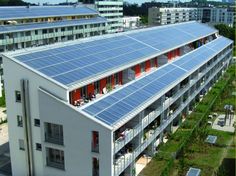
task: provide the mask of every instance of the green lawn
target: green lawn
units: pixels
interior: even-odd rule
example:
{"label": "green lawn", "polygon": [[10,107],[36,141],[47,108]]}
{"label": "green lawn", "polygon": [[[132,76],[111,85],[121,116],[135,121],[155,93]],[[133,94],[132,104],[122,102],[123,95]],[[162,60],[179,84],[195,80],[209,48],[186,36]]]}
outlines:
{"label": "green lawn", "polygon": [[[222,155],[226,149],[228,143],[233,139],[234,135],[234,134],[226,132],[219,131],[213,130],[209,130],[209,134],[213,135],[217,135],[218,138],[216,144],[217,145],[213,145],[205,143],[204,140],[197,140],[188,147],[184,156],[185,164],[185,169],[184,167],[185,173],[186,173],[189,167],[196,167],[201,169],[202,171],[201,175],[203,176],[207,176],[211,175],[216,171],[217,171],[219,166],[220,166],[222,158]],[[233,155],[233,151],[234,152],[232,148],[229,154],[229,155]]]}

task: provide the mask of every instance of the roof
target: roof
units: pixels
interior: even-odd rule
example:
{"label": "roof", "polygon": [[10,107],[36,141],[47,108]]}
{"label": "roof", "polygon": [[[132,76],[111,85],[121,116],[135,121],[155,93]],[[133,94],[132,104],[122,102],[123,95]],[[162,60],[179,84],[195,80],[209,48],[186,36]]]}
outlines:
{"label": "roof", "polygon": [[212,34],[216,32],[216,30],[205,25],[195,22],[189,22],[185,23],[142,29],[110,35],[106,35],[95,37],[91,39],[80,40],[67,44],[54,45],[56,46],[49,49],[49,45],[40,49],[28,50],[25,52],[20,51],[11,55],[17,62],[62,86],[71,89],[81,87],[95,81],[120,71],[130,67],[136,64],[157,56],[196,40]]}
{"label": "roof", "polygon": [[14,25],[0,26],[0,33],[20,32],[24,31],[28,31],[40,29],[56,28],[59,27],[76,26],[86,24],[91,24],[104,23],[108,21],[105,18],[101,17],[93,17],[95,18],[85,19],[73,20],[69,20],[50,22],[34,23],[24,24]]}
{"label": "roof", "polygon": [[99,13],[95,10],[87,7],[81,6],[83,7],[63,6],[32,6],[28,8],[23,6],[14,6],[12,7],[0,7],[0,20],[6,20],[25,19],[31,18],[50,17],[65,16],[82,15],[97,14]]}
{"label": "roof", "polygon": [[201,170],[202,169],[194,168],[190,167],[186,175],[187,176],[200,176]]}
{"label": "roof", "polygon": [[157,69],[157,70],[142,78],[131,82],[122,88],[112,92],[109,95],[102,98],[93,103],[83,107],[80,107],[82,111],[97,119],[98,119],[114,128],[118,128],[124,124],[132,118],[135,111],[141,107],[144,107],[144,104],[151,101],[155,97],[154,101],[156,101],[158,97],[162,95],[172,87],[170,86],[174,86],[176,82],[186,78],[191,72],[205,63],[217,54],[226,47],[232,43],[232,41],[223,37],[220,37],[207,44],[202,46],[195,50],[181,57],[175,61]]}

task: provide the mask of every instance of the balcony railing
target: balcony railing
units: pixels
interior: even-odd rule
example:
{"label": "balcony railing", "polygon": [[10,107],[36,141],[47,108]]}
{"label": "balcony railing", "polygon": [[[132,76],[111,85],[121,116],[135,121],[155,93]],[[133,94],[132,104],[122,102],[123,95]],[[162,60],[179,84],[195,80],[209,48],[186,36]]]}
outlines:
{"label": "balcony railing", "polygon": [[48,157],[47,156],[46,161],[47,166],[59,169],[64,170],[65,170],[65,167],[64,162],[60,162],[50,161]]}
{"label": "balcony railing", "polygon": [[45,142],[53,143],[54,144],[63,145],[64,144],[63,137],[64,136],[54,136],[50,134],[46,133],[45,134]]}
{"label": "balcony railing", "polygon": [[[203,87],[205,87],[214,77],[222,68],[224,66],[227,64],[225,63],[224,65],[216,70],[206,81],[203,86],[196,88],[192,95],[189,96],[188,100],[187,100],[179,106],[173,114],[167,119],[162,121],[162,125],[155,129],[154,131],[148,139],[147,139],[138,147],[131,153],[127,153],[124,155],[122,155],[119,159],[118,158],[114,164],[114,175],[117,176],[127,168],[139,155],[164,129],[169,125],[186,106],[195,98],[197,94],[199,94]],[[206,72],[212,68],[217,64],[216,62],[213,66],[205,71]]]}

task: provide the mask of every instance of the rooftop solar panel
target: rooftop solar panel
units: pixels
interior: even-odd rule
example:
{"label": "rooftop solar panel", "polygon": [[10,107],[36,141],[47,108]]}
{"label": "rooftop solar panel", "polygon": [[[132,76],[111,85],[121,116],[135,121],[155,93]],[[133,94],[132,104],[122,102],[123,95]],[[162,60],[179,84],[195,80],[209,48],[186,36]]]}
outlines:
{"label": "rooftop solar panel", "polygon": [[24,7],[0,7],[0,20],[7,20],[29,18],[49,17],[63,16],[78,15],[82,15],[97,14],[99,13],[95,10],[87,7],[83,7],[63,6],[47,6],[49,7],[43,6],[37,6],[35,7],[28,7],[30,8]]}
{"label": "rooftop solar panel", "polygon": [[59,27],[76,26],[86,24],[91,24],[104,23],[108,21],[104,18],[100,17],[96,17],[94,18],[88,19],[72,20],[68,20],[52,22],[34,23],[27,24],[11,25],[4,26],[0,26],[0,33],[5,33],[23,31],[27,31],[39,29],[46,29]]}
{"label": "rooftop solar panel", "polygon": [[[206,62],[221,50],[222,50],[233,42],[223,37],[221,37],[195,50],[188,54],[183,56],[177,60],[160,68],[152,73],[136,81],[132,82],[128,85],[93,103],[83,108],[83,106],[81,110],[91,115],[109,125],[113,126],[117,123],[121,121],[128,115],[153,97],[159,94],[168,87],[174,84],[175,81],[179,80],[186,75],[195,68],[196,63],[198,65],[202,64]],[[216,47],[217,45],[221,45],[221,47],[218,51],[214,51],[211,47]],[[185,66],[189,64],[189,68]],[[229,42],[224,42],[226,39]],[[220,44],[224,43],[224,45]]]}
{"label": "rooftop solar panel", "polygon": [[[179,27],[184,24],[178,24],[174,25],[170,25],[162,27],[157,27],[118,34],[113,37],[101,38],[102,39],[85,42],[77,42],[71,45],[24,54],[19,54],[13,57],[41,73],[68,87],[78,84],[83,85],[83,82],[112,70],[138,62],[143,61],[152,57],[157,56],[167,51],[198,39],[198,38],[184,31],[184,29],[179,30]],[[202,36],[213,34],[216,30],[195,22],[189,22],[188,25],[198,27],[199,31],[208,29],[208,33],[204,33]]]}

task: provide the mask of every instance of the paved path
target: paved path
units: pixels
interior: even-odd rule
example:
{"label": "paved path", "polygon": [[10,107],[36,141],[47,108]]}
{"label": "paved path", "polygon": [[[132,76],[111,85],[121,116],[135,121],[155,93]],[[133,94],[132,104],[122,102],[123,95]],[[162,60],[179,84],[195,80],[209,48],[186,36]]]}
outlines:
{"label": "paved path", "polygon": [[231,121],[231,125],[229,119],[226,119],[226,124],[223,126],[222,127],[219,125],[218,124],[219,121],[224,121],[224,116],[226,115],[222,115],[222,114],[218,116],[215,120],[212,126],[213,129],[224,131],[229,132],[234,132],[235,130],[234,126],[233,125],[236,120],[235,121],[236,117],[234,114],[234,117]]}
{"label": "paved path", "polygon": [[0,146],[8,142],[9,141],[8,132],[8,127],[7,123],[3,123],[5,124],[0,125]]}

